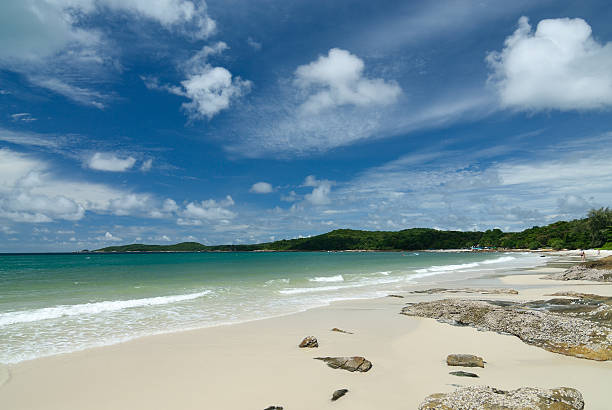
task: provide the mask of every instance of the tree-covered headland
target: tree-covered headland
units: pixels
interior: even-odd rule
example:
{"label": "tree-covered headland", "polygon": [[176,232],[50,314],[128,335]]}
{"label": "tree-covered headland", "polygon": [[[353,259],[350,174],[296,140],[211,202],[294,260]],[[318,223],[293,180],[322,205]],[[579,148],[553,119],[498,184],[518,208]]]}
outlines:
{"label": "tree-covered headland", "polygon": [[398,231],[371,231],[340,229],[312,237],[246,245],[224,245],[208,246],[195,242],[186,242],[173,245],[155,245],[135,244],[103,248],[96,252],[183,252],[226,251],[298,251],[375,250],[387,251],[435,249],[463,249],[478,246],[483,247],[513,249],[530,249],[551,248],[556,250],[597,248],[612,249],[612,209],[608,207],[590,210],[586,218],[569,221],[558,221],[543,227],[535,226],[520,232],[504,232],[499,229],[488,230],[484,232],[444,231],[426,228],[415,228]]}

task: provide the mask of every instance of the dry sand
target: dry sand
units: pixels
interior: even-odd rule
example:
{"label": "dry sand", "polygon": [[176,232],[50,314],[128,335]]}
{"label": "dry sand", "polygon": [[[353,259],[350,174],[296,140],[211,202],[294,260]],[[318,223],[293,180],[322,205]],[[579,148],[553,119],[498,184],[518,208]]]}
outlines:
{"label": "dry sand", "polygon": [[[612,362],[598,362],[559,355],[523,343],[516,337],[443,324],[430,319],[410,317],[398,314],[405,303],[444,297],[462,297],[517,300],[540,298],[561,289],[612,296],[612,285],[543,280],[537,275],[513,275],[498,279],[478,280],[452,284],[457,287],[482,287],[483,283],[496,287],[512,287],[519,290],[519,295],[476,295],[472,294],[418,295],[404,293],[404,299],[390,297],[371,300],[346,301],[288,316],[240,324],[147,337],[116,345],[39,359],[10,366],[10,378],[0,389],[0,409],[14,410],[57,409],[65,410],[102,409],[264,409],[271,405],[283,406],[285,410],[310,409],[414,409],[430,393],[450,391],[460,386],[485,385],[506,389],[530,386],[547,388],[561,386],[574,387],[582,392],[588,409],[610,409],[611,405]],[[448,367],[444,360],[449,353],[474,353],[488,361],[484,369],[464,369],[479,374],[480,378],[474,379],[449,375],[449,371],[462,369]],[[372,361],[373,367],[368,373],[353,373],[329,368],[313,357],[361,355]],[[297,347],[302,338],[309,335],[318,337],[320,348],[302,349]],[[335,402],[330,401],[333,390],[349,388],[349,394]],[[355,333],[346,334],[329,331],[335,326]],[[531,273],[548,273],[552,268],[548,267]]]}

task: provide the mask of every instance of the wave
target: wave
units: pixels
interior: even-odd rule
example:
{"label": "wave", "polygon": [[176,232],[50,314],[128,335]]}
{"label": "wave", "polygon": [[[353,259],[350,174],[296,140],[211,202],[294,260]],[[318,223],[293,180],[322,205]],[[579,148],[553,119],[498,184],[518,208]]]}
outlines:
{"label": "wave", "polygon": [[376,273],[384,276],[388,276],[391,272],[392,271],[379,271],[381,272],[376,272]]}
{"label": "wave", "polygon": [[334,275],[336,276],[322,277],[316,277],[308,279],[309,281],[314,282],[343,282],[344,280],[343,276],[341,275]]}
{"label": "wave", "polygon": [[33,322],[58,318],[66,316],[72,316],[92,314],[96,314],[107,312],[117,311],[130,308],[170,304],[195,299],[211,293],[210,289],[201,292],[179,295],[163,296],[147,298],[126,300],[108,301],[90,303],[71,305],[62,305],[32,310],[9,312],[0,314],[0,327],[21,323]]}
{"label": "wave", "polygon": [[414,272],[421,274],[429,273],[446,272],[462,270],[473,268],[483,265],[488,265],[507,262],[517,259],[512,256],[505,256],[494,259],[491,259],[479,262],[474,262],[461,264],[443,265],[433,265],[428,268],[418,269]]}
{"label": "wave", "polygon": [[281,283],[286,284],[290,282],[290,279],[288,278],[281,278],[279,279],[272,279],[265,282],[265,285],[270,285],[278,283]]}
{"label": "wave", "polygon": [[517,259],[514,257],[510,256],[506,256],[504,257],[500,257],[495,259],[487,260],[486,260],[480,263],[484,264],[492,264],[506,262],[511,261]]}

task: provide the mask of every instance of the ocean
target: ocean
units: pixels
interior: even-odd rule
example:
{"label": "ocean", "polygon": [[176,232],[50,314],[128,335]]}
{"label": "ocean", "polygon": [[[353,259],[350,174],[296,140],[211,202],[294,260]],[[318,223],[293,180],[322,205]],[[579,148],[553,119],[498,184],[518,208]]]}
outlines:
{"label": "ocean", "polygon": [[514,269],[531,267],[543,263],[538,255],[526,253],[414,252],[272,252],[250,253],[226,253],[74,254],[0,255],[0,363],[13,363],[45,356],[116,343],[147,335],[242,322],[294,313],[340,300],[380,297],[418,283],[438,284],[445,281],[502,273]]}

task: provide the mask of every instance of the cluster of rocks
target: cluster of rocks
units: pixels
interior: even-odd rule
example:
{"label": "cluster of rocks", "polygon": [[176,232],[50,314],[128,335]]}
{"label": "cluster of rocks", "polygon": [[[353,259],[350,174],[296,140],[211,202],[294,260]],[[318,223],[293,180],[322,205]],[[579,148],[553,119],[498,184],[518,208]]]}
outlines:
{"label": "cluster of rocks", "polygon": [[519,292],[513,289],[505,288],[478,289],[472,288],[454,288],[450,289],[444,288],[434,288],[430,289],[422,290],[417,290],[410,292],[416,294],[426,294],[455,293],[466,293],[470,294],[473,293],[487,295],[508,294],[515,295],[519,293]]}
{"label": "cluster of rocks", "polygon": [[486,386],[478,386],[458,389],[449,393],[437,393],[429,396],[420,404],[419,409],[446,409],[450,410],[457,409],[496,409],[513,410],[536,409],[578,410],[584,409],[584,401],[580,392],[572,388],[562,387],[551,389],[542,389],[526,387],[510,391],[506,391]]}
{"label": "cluster of rocks", "polygon": [[531,308],[526,304],[507,302],[493,302],[459,299],[445,299],[435,301],[410,304],[403,308],[401,313],[405,315],[433,318],[443,322],[459,325],[475,327],[479,329],[514,335],[526,343],[541,347],[549,351],[566,355],[595,360],[612,360],[612,328],[607,324],[583,318]]}
{"label": "cluster of rocks", "polygon": [[596,261],[588,262],[573,266],[563,272],[551,274],[545,277],[545,279],[560,280],[583,280],[603,282],[612,282],[612,256],[610,256]]}

